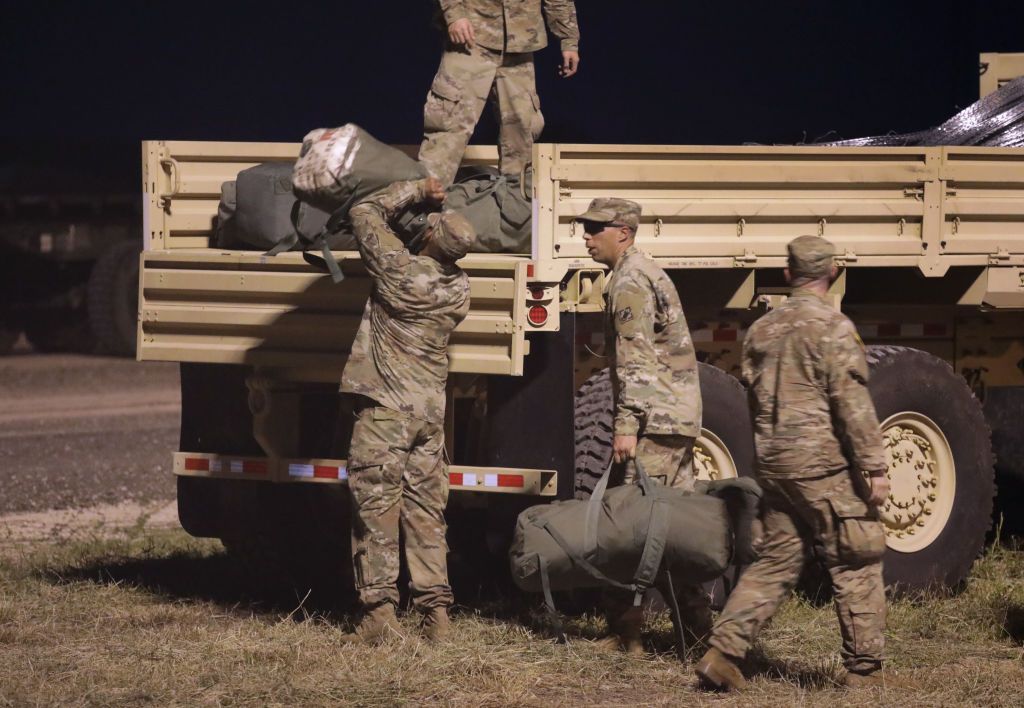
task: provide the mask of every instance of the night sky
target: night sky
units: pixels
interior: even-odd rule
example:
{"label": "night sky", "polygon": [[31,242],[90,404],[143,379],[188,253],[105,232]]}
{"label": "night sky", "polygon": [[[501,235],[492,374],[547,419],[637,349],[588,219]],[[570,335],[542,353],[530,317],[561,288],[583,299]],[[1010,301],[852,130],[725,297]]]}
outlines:
{"label": "night sky", "polygon": [[[431,0],[384,0],[266,3],[208,0],[204,2],[59,2],[7,0],[0,11],[0,69],[5,94],[0,117],[0,164],[75,165],[97,182],[135,190],[139,139],[177,139],[299,141],[308,129],[357,121],[385,142],[419,143],[423,100],[440,56],[440,34],[431,26]],[[830,0],[815,2],[716,2],[577,0],[582,37],[580,74],[569,80],[558,79],[557,39],[536,57],[539,90],[547,125],[543,141],[700,144],[791,143],[915,130],[935,125],[977,99],[977,56],[980,51],[1024,51],[1024,2],[921,2]],[[474,141],[493,141],[494,125],[487,111]]]}

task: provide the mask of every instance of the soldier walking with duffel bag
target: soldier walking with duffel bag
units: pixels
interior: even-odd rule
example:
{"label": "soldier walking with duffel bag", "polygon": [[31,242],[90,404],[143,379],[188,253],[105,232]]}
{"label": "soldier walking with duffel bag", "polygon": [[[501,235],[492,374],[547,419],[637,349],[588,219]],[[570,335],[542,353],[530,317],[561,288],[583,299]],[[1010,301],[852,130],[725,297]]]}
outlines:
{"label": "soldier walking with duffel bag", "polygon": [[[593,259],[614,269],[606,293],[606,352],[609,358],[615,403],[613,454],[616,463],[625,463],[636,458],[653,481],[688,492],[694,490],[693,445],[701,430],[701,401],[696,354],[676,289],[664,270],[638,250],[634,243],[641,213],[641,205],[627,199],[595,198],[586,212],[575,219],[583,224],[586,246]],[[607,607],[609,635],[602,643],[634,654],[641,653],[642,608],[633,605],[632,594],[609,590]],[[682,624],[694,639],[702,639],[711,629],[709,598],[699,585],[685,585],[676,588]],[[633,465],[627,463],[624,484],[635,482]]]}

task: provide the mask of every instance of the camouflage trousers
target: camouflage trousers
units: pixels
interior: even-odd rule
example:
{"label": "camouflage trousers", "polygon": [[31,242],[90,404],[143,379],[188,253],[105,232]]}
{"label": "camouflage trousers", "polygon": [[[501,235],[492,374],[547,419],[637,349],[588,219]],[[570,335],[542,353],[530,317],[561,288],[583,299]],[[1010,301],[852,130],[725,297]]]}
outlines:
{"label": "camouflage trousers", "polygon": [[533,142],[541,133],[544,123],[535,86],[535,73],[532,53],[505,53],[477,45],[469,50],[446,49],[426,100],[424,111],[424,138],[419,153],[419,160],[446,186],[451,184],[485,105],[490,98],[499,124],[499,152],[501,173],[518,175],[531,159]]}
{"label": "camouflage trousers", "polygon": [[[694,491],[693,452],[694,438],[680,435],[646,435],[639,438],[636,450],[636,459],[646,473],[654,482],[689,492]],[[674,589],[681,616],[682,623],[694,638],[701,639],[710,631],[712,622],[708,595],[700,585],[676,585]],[[610,619],[628,612],[633,600],[633,594],[615,590],[607,590],[605,604]],[[636,484],[636,472],[635,463],[626,464],[623,480],[624,484]],[[664,594],[668,589],[659,585],[659,590]]]}
{"label": "camouflage trousers", "polygon": [[401,531],[414,604],[420,609],[451,606],[452,598],[447,572],[446,524],[443,514],[448,495],[448,478],[443,449],[444,437],[442,425],[423,421],[385,407],[372,404],[357,408],[348,462],[349,486],[353,500],[352,551],[357,590],[365,607],[387,602],[399,603],[398,581],[400,558],[399,540]]}
{"label": "camouflage trousers", "polygon": [[[867,506],[856,494],[849,472],[809,479],[759,479],[764,492],[763,511],[763,539],[758,558],[741,577],[712,632],[711,645],[730,656],[743,657],[761,628],[771,617],[798,581],[807,553],[812,552],[823,560],[830,574],[842,638],[842,656],[847,670],[864,672],[879,668],[883,659],[886,608],[881,560],[849,563],[844,557],[843,540],[849,536],[840,533],[848,509],[860,508],[867,514]],[[878,557],[884,549],[881,522],[871,521],[879,536]]]}
{"label": "camouflage trousers", "polygon": [[[694,438],[680,435],[644,435],[637,440],[636,459],[653,481],[691,493],[694,489],[695,481],[693,469],[693,452]],[[626,465],[623,484],[632,484],[636,482],[636,472],[635,463],[631,462]]]}

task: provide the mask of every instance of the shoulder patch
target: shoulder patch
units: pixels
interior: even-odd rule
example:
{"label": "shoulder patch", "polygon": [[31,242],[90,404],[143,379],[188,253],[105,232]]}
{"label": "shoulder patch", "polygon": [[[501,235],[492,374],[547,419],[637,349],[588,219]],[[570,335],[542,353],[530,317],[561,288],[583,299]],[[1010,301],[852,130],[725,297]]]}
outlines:
{"label": "shoulder patch", "polygon": [[620,322],[628,322],[633,320],[633,315],[631,307],[627,306],[617,312],[617,316]]}

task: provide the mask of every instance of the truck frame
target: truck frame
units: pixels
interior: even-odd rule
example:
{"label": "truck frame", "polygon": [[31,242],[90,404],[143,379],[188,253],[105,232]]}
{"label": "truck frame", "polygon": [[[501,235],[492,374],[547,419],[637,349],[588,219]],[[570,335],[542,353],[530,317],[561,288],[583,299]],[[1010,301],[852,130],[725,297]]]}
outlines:
{"label": "truck frame", "polygon": [[[694,455],[700,477],[752,474],[754,457],[744,389],[735,377],[743,332],[750,323],[784,298],[785,245],[798,234],[820,234],[836,243],[841,274],[829,294],[859,327],[873,369],[871,390],[883,427],[894,491],[881,512],[889,540],[887,582],[908,589],[956,585],[965,579],[991,525],[995,459],[1003,477],[1024,479],[1020,418],[1024,405],[1024,149],[939,147],[925,148],[752,147],[536,144],[533,155],[533,237],[530,255],[470,254],[459,263],[471,277],[471,310],[451,339],[447,444],[451,460],[450,544],[456,553],[503,552],[519,510],[548,498],[586,496],[610,456],[611,391],[601,350],[604,268],[589,258],[574,220],[595,196],[636,199],[644,208],[636,243],[668,272],[680,293],[699,355],[706,421]],[[347,277],[340,286],[292,252],[273,256],[210,246],[221,184],[255,163],[295,160],[299,144],[174,141],[143,142],[144,235],[139,291],[138,359],[181,362],[183,433],[174,460],[182,525],[193,535],[221,538],[230,549],[270,544],[292,557],[314,537],[346,543],[345,455],[352,418],[336,388],[371,285],[356,253],[335,252]],[[492,148],[470,147],[467,164],[493,164],[497,156]]]}

